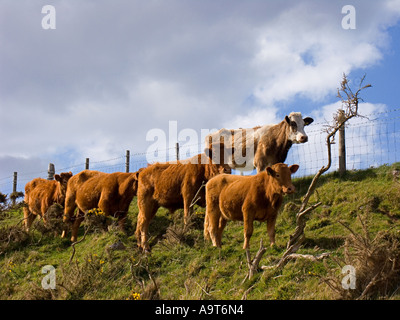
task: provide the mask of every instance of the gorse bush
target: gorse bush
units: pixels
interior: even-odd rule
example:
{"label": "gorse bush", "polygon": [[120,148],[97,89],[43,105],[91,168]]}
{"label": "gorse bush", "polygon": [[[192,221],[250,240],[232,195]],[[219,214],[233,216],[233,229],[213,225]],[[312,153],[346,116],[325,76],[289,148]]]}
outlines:
{"label": "gorse bush", "polygon": [[360,216],[358,216],[362,229],[362,233],[357,233],[349,227],[348,229],[350,233],[347,237],[343,246],[344,252],[344,257],[336,260],[341,267],[348,266],[353,267],[355,271],[354,278],[355,284],[353,288],[347,289],[344,287],[340,280],[332,276],[323,279],[338,295],[342,299],[365,299],[390,298],[392,294],[396,293],[400,286],[400,235],[398,231],[394,232],[390,230],[380,231],[372,238],[369,231],[368,221]]}

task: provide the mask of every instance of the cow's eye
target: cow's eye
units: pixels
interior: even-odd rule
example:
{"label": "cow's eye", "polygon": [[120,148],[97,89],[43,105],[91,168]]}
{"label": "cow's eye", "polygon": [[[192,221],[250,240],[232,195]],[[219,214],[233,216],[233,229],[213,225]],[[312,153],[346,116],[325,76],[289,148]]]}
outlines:
{"label": "cow's eye", "polygon": [[295,121],[291,121],[290,126],[294,129],[292,130],[297,130],[297,123]]}
{"label": "cow's eye", "polygon": [[281,176],[278,174],[276,174],[276,178],[279,178]]}

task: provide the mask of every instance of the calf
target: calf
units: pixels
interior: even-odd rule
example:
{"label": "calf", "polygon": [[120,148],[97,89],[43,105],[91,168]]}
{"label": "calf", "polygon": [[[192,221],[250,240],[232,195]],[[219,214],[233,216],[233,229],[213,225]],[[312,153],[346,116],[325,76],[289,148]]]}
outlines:
{"label": "calf", "polygon": [[54,176],[55,180],[47,180],[40,178],[36,178],[29,182],[25,186],[25,199],[24,197],[25,207],[23,207],[25,227],[26,231],[28,231],[37,215],[43,218],[43,222],[46,223],[46,219],[45,215],[50,206],[55,203],[64,206],[67,184],[72,176],[72,172],[65,173],[57,174]]}
{"label": "calf", "polygon": [[259,126],[249,129],[236,129],[232,130],[222,129],[206,136],[205,142],[207,147],[211,143],[220,142],[224,142],[227,147],[231,146],[235,149],[235,153],[231,152],[230,156],[227,160],[231,168],[243,171],[253,170],[255,167],[258,173],[262,171],[267,167],[279,162],[283,163],[286,159],[288,153],[293,143],[304,143],[308,141],[308,137],[304,131],[304,127],[312,123],[313,119],[309,117],[303,119],[301,113],[297,112],[291,112],[280,124]]}
{"label": "calf", "polygon": [[[189,159],[172,163],[157,163],[150,166],[143,170],[139,177],[139,183],[137,196],[139,212],[136,233],[138,247],[148,251],[149,247],[147,237],[148,229],[150,222],[156,213],[159,207],[166,207],[171,213],[180,208],[184,208],[184,220],[187,224],[188,218],[192,211],[192,203],[196,195],[200,198],[196,204],[205,207],[205,192],[201,185],[220,173],[231,173],[230,167],[224,164],[224,158],[223,145],[217,144],[205,149],[205,154],[200,154]],[[215,161],[215,154],[218,154],[218,161]]]}
{"label": "calf", "polygon": [[[64,222],[70,222],[75,218],[73,222],[71,240],[74,243],[77,239],[78,230],[81,223],[84,219],[84,215],[87,211],[95,208],[99,208],[104,212],[105,216],[112,216],[118,218],[119,227],[123,230],[126,217],[129,206],[134,196],[136,196],[139,172],[129,173],[124,173],[118,172],[109,174],[96,171],[85,170],[76,175],[69,181],[65,204],[65,209]],[[65,237],[66,229],[61,236]],[[75,208],[79,209],[75,216]]]}
{"label": "calf", "polygon": [[205,221],[204,226],[204,233],[205,239],[211,239],[214,246],[220,247],[223,230],[228,220],[238,220],[244,222],[244,249],[249,249],[249,241],[253,231],[253,221],[267,221],[267,231],[270,239],[271,247],[275,242],[275,225],[278,212],[283,200],[283,195],[295,192],[295,188],[291,180],[291,174],[295,173],[299,167],[298,165],[293,165],[289,167],[286,164],[278,163],[253,176],[220,175],[214,178],[209,181],[206,186],[206,200],[207,204]]}

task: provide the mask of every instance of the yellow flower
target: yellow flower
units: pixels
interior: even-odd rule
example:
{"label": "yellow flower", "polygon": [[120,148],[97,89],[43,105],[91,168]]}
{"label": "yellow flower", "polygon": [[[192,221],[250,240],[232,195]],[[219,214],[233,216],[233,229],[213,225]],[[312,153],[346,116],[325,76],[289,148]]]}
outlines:
{"label": "yellow flower", "polygon": [[134,300],[140,300],[140,293],[133,292],[131,295],[131,298]]}

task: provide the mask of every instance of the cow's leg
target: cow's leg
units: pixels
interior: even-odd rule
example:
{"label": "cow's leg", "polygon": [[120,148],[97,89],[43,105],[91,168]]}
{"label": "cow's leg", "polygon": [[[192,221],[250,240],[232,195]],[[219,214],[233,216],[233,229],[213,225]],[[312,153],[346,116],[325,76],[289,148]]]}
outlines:
{"label": "cow's leg", "polygon": [[76,208],[75,197],[74,195],[67,195],[65,202],[64,214],[63,217],[64,228],[61,236],[63,239],[66,235],[68,231],[69,227],[72,222],[72,218],[74,214]]}
{"label": "cow's leg", "polygon": [[36,217],[36,215],[32,213],[29,209],[29,207],[25,207],[23,208],[24,216],[24,222],[26,231],[29,232],[31,226]]}
{"label": "cow's leg", "polygon": [[257,169],[257,173],[261,172],[265,170],[267,166],[267,157],[265,151],[265,147],[262,145],[258,146],[258,147],[254,157],[254,165]]}
{"label": "cow's leg", "polygon": [[220,215],[219,222],[219,223],[217,235],[217,241],[221,246],[222,240],[222,234],[225,227],[228,221],[221,216]]}
{"label": "cow's leg", "polygon": [[244,244],[243,249],[249,249],[250,247],[250,239],[253,233],[253,219],[250,215],[243,212],[244,228]]}
{"label": "cow's leg", "polygon": [[158,205],[154,202],[150,200],[146,204],[145,201],[138,201],[139,211],[136,231],[135,233],[138,247],[145,251],[151,251],[148,242],[148,230],[151,219],[152,220],[158,209]]}
{"label": "cow's leg", "polygon": [[125,232],[125,223],[126,221],[127,213],[126,211],[124,212],[120,212],[120,214],[118,216],[118,225],[119,229],[123,232]]}
{"label": "cow's leg", "polygon": [[207,212],[207,208],[206,211],[206,212],[204,220],[204,239],[208,241],[209,239],[210,241],[210,236],[208,228],[209,228],[209,220]]}
{"label": "cow's leg", "polygon": [[[112,198],[112,195],[108,193],[102,192],[97,206],[103,213],[105,217],[111,216],[114,218],[118,218],[118,222],[119,220],[119,211],[117,206],[112,206],[110,199]],[[106,232],[107,231],[108,225],[108,223],[104,223],[103,228]]]}
{"label": "cow's leg", "polygon": [[71,234],[71,242],[76,242],[77,240],[78,233],[79,227],[81,223],[84,219],[84,212],[79,209],[76,215],[75,221],[73,222]]}
{"label": "cow's leg", "polygon": [[43,220],[43,223],[46,227],[47,222],[47,218],[46,214],[48,209],[49,209],[49,206],[45,203],[44,199],[41,204],[41,216]]}
{"label": "cow's leg", "polygon": [[207,241],[211,239],[213,246],[221,247],[221,237],[218,237],[219,225],[219,221],[221,216],[221,212],[219,206],[219,200],[218,196],[211,196],[211,192],[206,190],[206,212],[204,228],[204,236]]}
{"label": "cow's leg", "polygon": [[119,229],[123,232],[125,232],[125,227],[127,216],[129,209],[130,203],[132,202],[132,198],[126,198],[124,197],[121,201],[118,207],[118,223]]}
{"label": "cow's leg", "polygon": [[213,210],[213,211],[209,216],[209,225],[208,227],[209,235],[211,239],[213,246],[220,247],[221,247],[221,245],[222,231],[220,235],[219,230],[219,222],[221,214],[218,207],[218,209],[217,210]]}
{"label": "cow's leg", "polygon": [[189,220],[193,212],[193,207],[190,207],[192,201],[194,197],[194,195],[189,195],[185,197],[184,198],[184,223],[186,226],[189,222]]}
{"label": "cow's leg", "polygon": [[267,220],[267,231],[269,238],[271,247],[275,245],[275,227],[277,216],[278,215],[274,215],[268,219]]}

